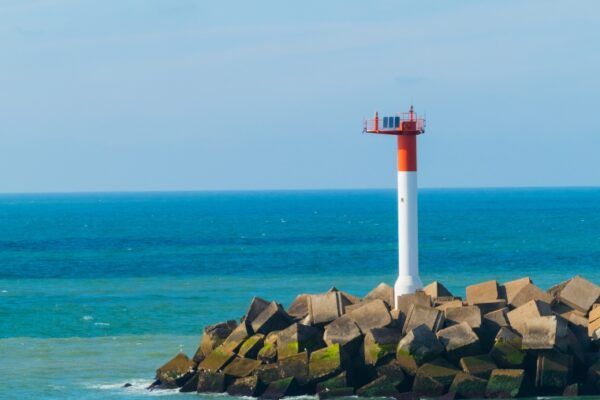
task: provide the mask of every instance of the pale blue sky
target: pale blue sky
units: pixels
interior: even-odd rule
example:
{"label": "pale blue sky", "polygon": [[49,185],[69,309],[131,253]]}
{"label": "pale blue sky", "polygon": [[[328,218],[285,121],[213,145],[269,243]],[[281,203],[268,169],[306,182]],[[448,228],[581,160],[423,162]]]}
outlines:
{"label": "pale blue sky", "polygon": [[600,185],[600,124],[598,111],[600,91],[600,3],[593,1],[462,1],[458,2],[334,1],[42,1],[0,1],[0,192],[70,191],[351,188],[391,187],[395,185],[395,146],[392,138],[361,135],[361,119],[374,111],[393,112],[406,108],[412,100],[418,112],[427,111],[428,130],[419,143],[420,186],[429,187]]}

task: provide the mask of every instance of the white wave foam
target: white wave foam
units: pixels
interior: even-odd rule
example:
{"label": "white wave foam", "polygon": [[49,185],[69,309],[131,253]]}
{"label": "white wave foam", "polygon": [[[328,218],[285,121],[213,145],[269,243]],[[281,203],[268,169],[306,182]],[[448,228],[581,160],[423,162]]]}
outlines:
{"label": "white wave foam", "polygon": [[95,322],[94,325],[97,326],[110,326],[110,323],[100,322]]}
{"label": "white wave foam", "polygon": [[[178,389],[170,389],[150,390],[146,389],[154,382],[144,379],[135,379],[124,382],[114,383],[102,383],[86,385],[87,388],[91,389],[100,390],[117,391],[124,395],[141,395],[158,396],[171,395],[178,393]],[[131,384],[131,386],[125,387],[123,386],[127,383]]]}
{"label": "white wave foam", "polygon": [[89,315],[86,315],[81,318],[86,321],[90,321],[94,319],[93,316]]}

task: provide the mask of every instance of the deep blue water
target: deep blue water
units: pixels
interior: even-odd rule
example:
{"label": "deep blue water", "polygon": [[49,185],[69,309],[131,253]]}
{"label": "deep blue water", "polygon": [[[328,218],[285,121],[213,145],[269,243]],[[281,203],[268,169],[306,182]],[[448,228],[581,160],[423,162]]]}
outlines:
{"label": "deep blue water", "polygon": [[[382,280],[393,285],[396,268],[396,200],[394,190],[372,191],[328,191],[17,195],[0,195],[0,360],[0,373],[5,379],[0,398],[146,398],[142,388],[153,376],[153,370],[177,352],[181,345],[186,353],[193,354],[203,325],[240,316],[254,294],[288,304],[298,293],[323,291],[333,285],[361,296]],[[421,276],[425,282],[438,279],[460,296],[466,284],[487,279],[507,280],[527,275],[544,288],[578,273],[600,283],[600,188],[572,189],[421,190],[419,198]],[[136,383],[132,389],[119,389],[124,382]]]}

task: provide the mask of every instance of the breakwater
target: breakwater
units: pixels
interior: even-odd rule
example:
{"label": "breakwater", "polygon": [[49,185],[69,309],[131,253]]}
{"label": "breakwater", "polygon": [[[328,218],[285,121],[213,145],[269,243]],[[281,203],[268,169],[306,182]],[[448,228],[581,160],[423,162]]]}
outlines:
{"label": "breakwater", "polygon": [[178,388],[183,392],[218,393],[274,399],[297,395],[318,395],[321,399],[354,395],[369,397],[412,398],[444,396],[448,398],[505,398],[540,395],[575,395],[600,393],[600,364],[597,348],[600,331],[600,287],[584,278],[577,276],[543,291],[527,277],[503,283],[488,281],[467,286],[465,298],[455,297],[441,282],[433,282],[422,290],[394,298],[393,288],[381,283],[362,299],[335,288],[321,294],[300,294],[286,310],[281,304],[255,297],[242,317],[205,327],[198,349],[191,358],[180,352],[157,370],[156,380],[149,389]]}

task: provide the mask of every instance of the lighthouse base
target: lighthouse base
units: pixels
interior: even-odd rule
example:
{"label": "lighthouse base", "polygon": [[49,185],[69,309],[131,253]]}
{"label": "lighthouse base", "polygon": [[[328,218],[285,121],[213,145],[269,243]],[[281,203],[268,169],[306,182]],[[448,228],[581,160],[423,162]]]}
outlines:
{"label": "lighthouse base", "polygon": [[399,307],[398,306],[398,296],[406,294],[414,293],[415,291],[423,288],[422,282],[418,276],[402,275],[404,276],[399,276],[394,286],[394,290],[395,308]]}

